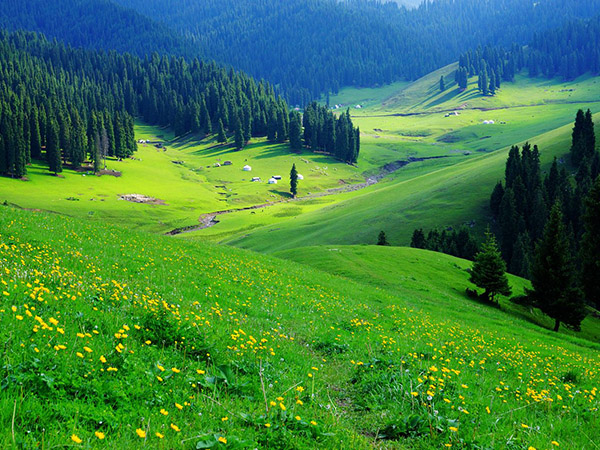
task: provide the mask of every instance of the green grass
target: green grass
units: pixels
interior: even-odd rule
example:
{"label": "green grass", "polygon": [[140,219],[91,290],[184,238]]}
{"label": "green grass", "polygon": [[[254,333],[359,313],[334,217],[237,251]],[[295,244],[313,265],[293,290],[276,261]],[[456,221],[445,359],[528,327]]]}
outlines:
{"label": "green grass", "polygon": [[[299,189],[301,195],[339,186],[340,178],[349,183],[363,181],[357,169],[326,156],[312,153],[291,154],[287,144],[271,144],[263,139],[255,139],[243,151],[237,152],[228,146],[219,146],[211,139],[198,141],[190,137],[175,139],[168,131],[137,123],[136,128],[136,139],[166,140],[167,151],[140,143],[133,159],[108,161],[108,168],[120,172],[123,176],[115,177],[106,175],[101,177],[79,173],[69,169],[64,171],[61,178],[50,176],[45,163],[35,163],[28,168],[28,182],[0,177],[0,199],[24,208],[39,209],[101,221],[108,221],[153,232],[165,232],[175,228],[196,224],[200,215],[208,212],[245,207],[289,198],[289,172],[294,162],[304,177]],[[121,200],[120,194],[140,194],[162,200],[165,204],[159,205],[137,204]],[[268,185],[267,180],[273,175],[281,175],[282,179],[278,185]],[[234,164],[230,166],[213,167],[215,163],[221,164],[228,159]],[[251,172],[242,172],[242,167],[247,164],[253,168]],[[256,176],[261,177],[262,182],[252,183],[249,179]]]}
{"label": "green grass", "polygon": [[[299,250],[297,258],[322,267],[335,263],[346,279],[295,263],[228,247],[187,242],[70,218],[1,207],[0,212],[0,336],[4,360],[0,369],[0,448],[280,448],[365,448],[431,449],[449,444],[461,448],[551,448],[554,440],[563,448],[593,449],[598,438],[598,389],[600,382],[598,344],[564,333],[554,334],[520,317],[469,300],[461,293],[465,285],[465,261],[423,251],[389,248],[348,247]],[[585,334],[598,327],[586,324]],[[526,284],[512,277],[515,287]]]}
{"label": "green grass", "polygon": [[[489,197],[496,182],[502,179],[507,153],[510,146],[528,141],[538,145],[541,151],[543,168],[547,168],[554,157],[564,158],[569,150],[572,124],[577,108],[589,108],[594,112],[600,111],[600,81],[587,76],[566,84],[557,80],[529,79],[518,75],[516,83],[504,83],[497,96],[484,98],[476,94],[473,87],[459,95],[451,85],[447,93],[439,93],[439,75],[450,73],[454,66],[448,66],[406,87],[380,103],[361,110],[353,110],[353,119],[362,131],[359,167],[367,172],[390,161],[418,157],[443,156],[447,158],[412,164],[392,175],[383,183],[348,196],[341,196],[317,210],[307,210],[301,215],[286,221],[266,220],[238,233],[232,228],[222,228],[223,233],[217,236],[215,230],[201,232],[228,244],[263,252],[269,252],[318,244],[374,244],[379,231],[384,230],[394,245],[407,245],[414,228],[454,227],[475,221],[475,232],[482,234],[490,220]],[[445,117],[445,111],[452,111],[466,102],[468,107],[459,110],[459,116]],[[495,125],[483,125],[483,120],[495,120]],[[427,102],[414,103],[430,97]]]}
{"label": "green grass", "polygon": [[[546,328],[548,336],[554,336],[553,330],[554,322],[538,310],[532,311],[502,298],[501,308],[505,315],[485,304],[478,308],[472,305],[471,311],[480,317],[467,316],[464,305],[458,300],[462,299],[467,288],[476,289],[469,281],[468,269],[472,268],[472,262],[440,253],[404,247],[358,246],[318,246],[275,252],[275,256],[297,262],[339,276],[391,292],[414,306],[432,313],[439,312],[441,308],[446,315],[456,320],[475,321],[485,318],[499,324],[503,321],[512,322],[516,316],[530,323],[521,323],[521,326],[539,331],[539,327]],[[574,332],[563,328],[563,333],[595,342],[600,342],[600,322],[589,315],[583,323],[581,332]],[[525,294],[525,288],[531,288],[530,283],[524,279],[508,274],[513,296]]]}

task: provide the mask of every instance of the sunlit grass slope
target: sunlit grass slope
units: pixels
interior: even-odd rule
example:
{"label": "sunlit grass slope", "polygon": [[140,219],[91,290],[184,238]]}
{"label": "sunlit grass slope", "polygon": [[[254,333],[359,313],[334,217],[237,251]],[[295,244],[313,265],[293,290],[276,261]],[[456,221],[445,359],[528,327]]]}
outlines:
{"label": "sunlit grass slope", "polygon": [[[254,250],[268,252],[320,244],[346,244],[375,243],[379,232],[384,229],[392,245],[408,245],[413,231],[417,228],[457,227],[463,224],[474,224],[474,231],[481,234],[490,222],[489,200],[494,184],[503,179],[508,147],[488,153],[475,153],[466,158],[457,157],[457,162],[448,166],[432,167],[430,162],[419,163],[422,170],[412,172],[413,176],[405,177],[399,171],[396,178],[376,189],[362,192],[354,197],[306,214],[289,221],[256,229],[252,233],[230,237],[224,240],[233,245]],[[572,126],[570,123],[538,136],[531,136],[529,142],[538,145],[541,153],[542,168],[547,169],[554,157],[568,161]],[[513,144],[521,144],[525,141],[514,141]],[[440,161],[454,161],[450,157]]]}
{"label": "sunlit grass slope", "polygon": [[[46,164],[34,162],[28,169],[28,181],[0,178],[0,199],[24,208],[41,209],[98,221],[106,221],[155,232],[166,232],[175,228],[198,224],[200,214],[289,199],[289,172],[294,162],[304,178],[299,189],[300,195],[338,187],[341,179],[348,183],[364,181],[357,169],[326,156],[311,153],[291,154],[288,144],[273,144],[263,139],[253,139],[248,147],[237,153],[232,146],[219,145],[211,138],[198,140],[196,135],[175,139],[168,130],[137,123],[135,139],[165,142],[166,151],[151,144],[139,144],[133,159],[108,160],[108,168],[121,173],[120,177],[106,175],[99,177],[66,169],[60,178],[49,175]],[[160,204],[141,204],[121,200],[122,194],[138,194],[161,200]],[[282,181],[276,185],[266,184],[272,175],[282,175]],[[241,170],[246,165],[251,165],[251,173]],[[251,182],[251,177],[261,177],[261,182]],[[231,165],[224,166],[225,161],[231,161]]]}
{"label": "sunlit grass slope", "polygon": [[403,262],[410,282],[401,293],[391,283],[380,289],[290,262],[233,248],[196,244],[94,224],[74,219],[1,207],[0,214],[0,334],[3,356],[0,372],[0,448],[291,448],[441,448],[447,444],[460,448],[551,448],[553,440],[563,448],[592,449],[598,438],[598,388],[600,384],[598,345],[562,334],[553,335],[522,320],[469,301],[461,294],[465,273],[459,261],[455,267],[426,254],[416,256],[432,261],[432,274],[441,269],[446,275],[432,286],[432,276]]}
{"label": "sunlit grass slope", "polygon": [[[477,289],[469,280],[468,269],[472,268],[472,262],[444,254],[406,247],[363,246],[327,246],[307,247],[277,252],[275,256],[287,259],[365,284],[384,289],[406,300],[413,299],[415,305],[432,313],[439,313],[441,308],[445,316],[478,322],[484,318],[501,325],[502,321],[514,321],[510,316],[519,317],[533,325],[523,323],[522,326],[537,330],[541,327],[552,330],[554,322],[536,309],[532,310],[513,304],[508,298],[500,297],[500,308],[506,315],[484,304],[479,307],[473,304],[467,309],[461,300],[464,296],[466,288]],[[600,343],[600,321],[589,315],[583,323],[581,332],[573,332],[563,327],[563,333]],[[522,295],[525,289],[531,287],[527,280],[508,274],[509,282],[513,295]],[[548,336],[554,336],[554,332],[548,331]]]}

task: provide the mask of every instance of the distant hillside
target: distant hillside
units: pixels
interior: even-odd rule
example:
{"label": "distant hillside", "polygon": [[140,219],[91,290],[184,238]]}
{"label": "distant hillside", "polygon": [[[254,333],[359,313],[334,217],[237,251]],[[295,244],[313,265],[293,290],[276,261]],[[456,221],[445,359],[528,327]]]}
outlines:
{"label": "distant hillside", "polygon": [[179,35],[164,24],[160,24],[134,11],[118,5],[108,0],[56,0],[51,2],[40,0],[29,0],[27,1],[2,1],[0,11],[0,27],[12,31],[21,29],[40,32],[51,38],[56,38],[73,46],[112,50],[142,55],[156,51],[160,53],[193,56],[199,53],[186,39]]}
{"label": "distant hillside", "polygon": [[479,44],[506,45],[529,42],[534,33],[561,25],[566,19],[590,17],[600,11],[600,0],[551,0],[535,3],[528,0],[441,0],[427,3],[415,9],[400,8],[394,3],[351,0],[340,2],[336,0],[266,0],[259,2],[244,0],[113,0],[192,36],[205,56],[234,66],[282,86],[292,103],[304,103],[327,90],[335,92],[341,85],[371,86],[401,79],[415,79],[458,59],[460,53]]}

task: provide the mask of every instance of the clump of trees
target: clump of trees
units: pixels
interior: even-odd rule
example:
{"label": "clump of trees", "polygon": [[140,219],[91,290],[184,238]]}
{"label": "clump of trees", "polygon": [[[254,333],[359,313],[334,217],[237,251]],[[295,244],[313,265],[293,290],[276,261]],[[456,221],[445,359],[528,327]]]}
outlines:
{"label": "clump of trees", "polygon": [[555,158],[547,174],[542,178],[539,149],[526,143],[521,150],[515,146],[511,148],[506,165],[504,183],[499,182],[493,190],[490,200],[490,206],[494,217],[502,255],[512,273],[531,279],[533,286],[525,301],[539,308],[555,320],[555,330],[559,328],[561,322],[576,330],[585,316],[585,302],[600,307],[600,289],[597,282],[600,264],[600,245],[597,240],[600,233],[600,155],[596,149],[594,127],[591,113],[580,110],[577,114],[572,136],[571,159],[574,175],[569,174],[565,164],[559,164]]}
{"label": "clump of trees", "polygon": [[466,259],[473,260],[478,250],[477,242],[468,228],[464,226],[457,231],[455,230],[450,231],[444,230],[440,231],[436,229],[430,230],[426,235],[422,228],[414,230],[411,240],[410,246],[414,248],[419,248],[444,253],[461,258]]}
{"label": "clump of trees", "polygon": [[358,127],[354,127],[350,117],[350,113],[348,109],[337,117],[325,106],[321,106],[313,102],[306,107],[303,117],[304,132],[303,137],[305,146],[313,150],[322,151],[326,152],[345,162],[352,163],[356,163],[360,150],[360,132]]}

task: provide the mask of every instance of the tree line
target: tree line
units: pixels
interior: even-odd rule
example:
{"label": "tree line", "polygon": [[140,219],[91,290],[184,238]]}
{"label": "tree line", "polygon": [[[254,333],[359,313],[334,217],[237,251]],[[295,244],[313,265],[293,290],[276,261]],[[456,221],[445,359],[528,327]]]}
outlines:
{"label": "tree line", "polygon": [[440,231],[436,229],[430,230],[426,235],[422,228],[415,229],[412,236],[410,246],[414,248],[418,248],[447,254],[464,259],[473,260],[478,251],[478,245],[476,240],[468,228],[464,226],[457,230],[444,230]]}

